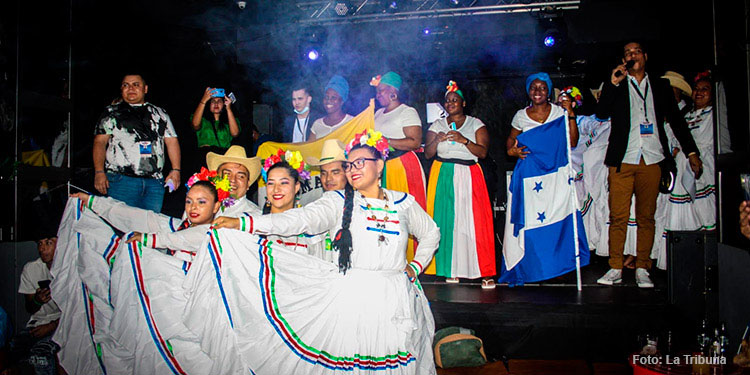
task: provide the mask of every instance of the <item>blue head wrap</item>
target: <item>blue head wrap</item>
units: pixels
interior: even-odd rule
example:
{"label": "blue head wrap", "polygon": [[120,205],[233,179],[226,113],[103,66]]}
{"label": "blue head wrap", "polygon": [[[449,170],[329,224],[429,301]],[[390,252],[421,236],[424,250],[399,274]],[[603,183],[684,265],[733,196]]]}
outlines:
{"label": "blue head wrap", "polygon": [[539,72],[528,76],[526,80],[526,91],[528,95],[532,81],[537,80],[537,79],[546,83],[548,91],[548,95],[552,95],[554,90],[552,82],[550,77],[547,73]]}
{"label": "blue head wrap", "polygon": [[342,97],[342,101],[345,102],[347,101],[349,93],[349,85],[346,79],[339,75],[333,75],[325,87],[324,92],[328,90],[329,88],[335,91]]}

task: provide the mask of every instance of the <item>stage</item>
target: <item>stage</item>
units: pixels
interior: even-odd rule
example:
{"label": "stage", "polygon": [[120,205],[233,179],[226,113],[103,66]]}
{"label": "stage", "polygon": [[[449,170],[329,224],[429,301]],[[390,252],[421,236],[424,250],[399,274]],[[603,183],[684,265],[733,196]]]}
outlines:
{"label": "stage", "polygon": [[624,270],[623,283],[615,286],[597,285],[596,280],[608,270],[607,259],[592,255],[591,264],[582,269],[583,291],[577,292],[575,272],[541,283],[528,284],[521,287],[498,286],[493,290],[482,290],[478,280],[470,282],[463,280],[458,284],[447,284],[437,277],[423,276],[422,284],[431,306],[438,329],[450,326],[457,326],[474,329],[483,343],[489,361],[519,359],[581,359],[590,362],[625,362],[628,355],[638,348],[639,336],[647,333],[663,336],[671,329],[675,347],[689,349],[693,341],[693,323],[687,322],[667,301],[667,271],[651,270],[655,289],[640,289],[635,285],[634,270]]}

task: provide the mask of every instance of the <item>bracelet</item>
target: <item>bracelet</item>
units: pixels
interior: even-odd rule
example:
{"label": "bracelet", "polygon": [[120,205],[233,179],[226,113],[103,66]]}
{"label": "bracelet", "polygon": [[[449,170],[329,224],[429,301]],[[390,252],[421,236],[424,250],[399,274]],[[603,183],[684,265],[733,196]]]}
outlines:
{"label": "bracelet", "polygon": [[576,116],[568,116],[568,119],[571,120],[576,120]]}
{"label": "bracelet", "polygon": [[107,173],[103,170],[99,170],[94,172],[96,173],[94,174],[101,173]]}
{"label": "bracelet", "polygon": [[37,301],[36,297],[35,295],[32,299],[32,300],[35,304],[39,306],[43,306],[44,304]]}
{"label": "bracelet", "polygon": [[206,105],[206,102],[199,102],[200,104],[205,105]]}
{"label": "bracelet", "polygon": [[469,142],[470,144],[471,142],[468,138],[464,144],[466,146],[468,146]]}
{"label": "bracelet", "polygon": [[176,171],[181,172],[181,169],[175,168],[173,168],[172,171]]}

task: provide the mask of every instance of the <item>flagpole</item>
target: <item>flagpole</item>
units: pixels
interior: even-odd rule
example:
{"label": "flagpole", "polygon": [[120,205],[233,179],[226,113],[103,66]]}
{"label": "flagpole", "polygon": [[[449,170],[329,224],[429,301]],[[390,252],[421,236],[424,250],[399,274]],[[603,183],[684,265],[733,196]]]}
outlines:
{"label": "flagpole", "polygon": [[566,126],[566,146],[569,176],[573,178],[571,184],[573,188],[570,191],[570,198],[575,205],[573,220],[574,241],[576,268],[577,291],[582,291],[581,271],[580,264],[580,252],[578,234],[578,230],[577,215],[578,211],[577,198],[575,188],[575,174],[572,167],[572,162],[570,142],[570,127],[569,123],[568,112],[565,110]]}

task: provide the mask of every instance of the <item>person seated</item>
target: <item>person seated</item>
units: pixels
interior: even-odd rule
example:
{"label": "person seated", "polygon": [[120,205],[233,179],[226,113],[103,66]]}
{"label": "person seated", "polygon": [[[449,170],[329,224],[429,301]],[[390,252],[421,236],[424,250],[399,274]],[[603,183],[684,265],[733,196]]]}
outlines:
{"label": "person seated", "polygon": [[33,367],[35,374],[57,374],[56,354],[60,347],[52,341],[52,337],[58,325],[61,314],[61,310],[51,296],[50,285],[52,278],[50,271],[54,257],[57,241],[57,228],[49,227],[41,230],[37,236],[37,247],[39,254],[39,258],[26,264],[22,272],[18,292],[24,296],[25,304],[25,309],[31,316],[24,329],[19,332],[11,341],[10,359],[19,359],[21,366],[27,364]]}

